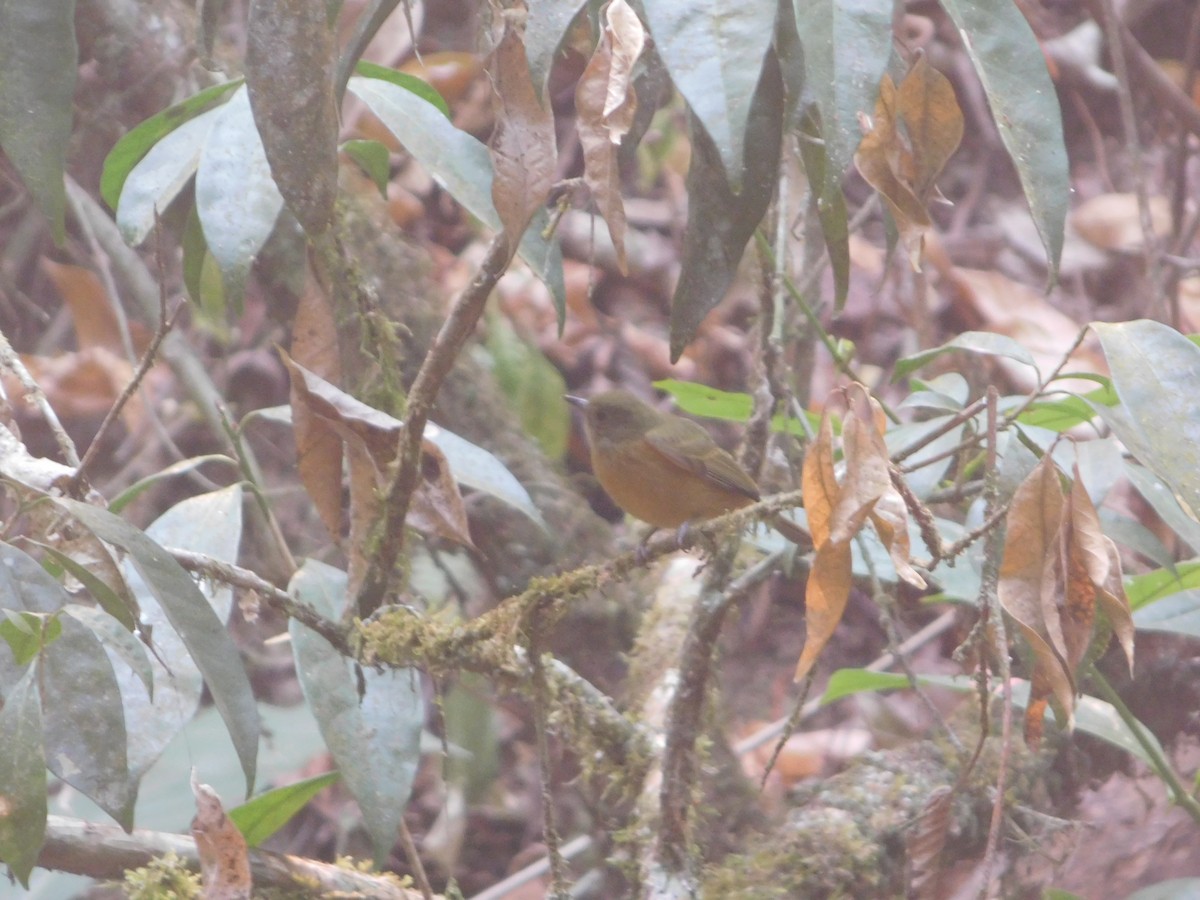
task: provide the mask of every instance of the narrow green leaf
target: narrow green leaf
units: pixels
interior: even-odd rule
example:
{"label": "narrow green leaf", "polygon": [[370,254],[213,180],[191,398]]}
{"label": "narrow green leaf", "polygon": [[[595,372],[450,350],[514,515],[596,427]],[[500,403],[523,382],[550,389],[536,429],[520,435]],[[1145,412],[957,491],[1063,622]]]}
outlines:
{"label": "narrow green leaf", "polygon": [[809,181],[812,186],[811,207],[817,214],[834,278],[834,308],[839,312],[843,307],[848,294],[850,270],[849,239],[849,216],[842,184],[844,169],[838,169],[828,156],[828,144],[821,138],[820,116],[811,109],[801,120],[799,146],[802,161]]}
{"label": "narrow green leaf", "polygon": [[121,138],[105,158],[100,183],[101,195],[112,210],[117,210],[125,181],[135,166],[161,139],[181,125],[223,101],[228,93],[242,84],[243,80],[239,78],[234,80],[209,87],[192,96],[145,120]]}
{"label": "narrow green leaf", "polygon": [[[358,96],[421,164],[444,184],[451,195],[473,215],[495,232],[502,228],[491,197],[493,172],[487,147],[470,135],[456,128],[437,107],[411,91],[377,78],[354,77],[348,88]],[[565,317],[566,303],[561,251],[557,242],[548,238],[549,217],[544,209],[536,213],[519,246],[518,252],[535,273],[549,288],[555,300],[561,330]]]}
{"label": "narrow green leaf", "polygon": [[1129,600],[1131,608],[1135,611],[1161,598],[1186,590],[1200,588],[1200,560],[1177,564],[1173,569],[1164,568],[1127,578],[1125,584],[1126,594]]}
{"label": "narrow green leaf", "polygon": [[[399,824],[409,798],[420,755],[420,737],[425,711],[416,672],[410,669],[378,671],[367,668],[360,673],[366,691],[361,697],[351,662],[339,654],[325,639],[294,620],[289,625],[301,685],[328,747],[351,794],[357,799],[378,860],[385,860],[396,840]],[[346,573],[308,559],[294,577],[289,590],[299,599],[330,618],[338,618],[345,604]]]}
{"label": "narrow green leaf", "polygon": [[680,277],[671,302],[671,360],[676,362],[695,335],[704,317],[723,299],[732,282],[746,245],[766,212],[774,192],[782,139],[782,83],[777,60],[770,54],[749,114],[748,129],[755,137],[745,153],[744,177],[739,194],[726,179],[720,152],[706,132],[691,120],[692,155],[687,178],[689,202]]}
{"label": "narrow green leaf", "polygon": [[153,670],[150,664],[145,644],[123,627],[113,618],[104,612],[93,607],[73,603],[65,606],[63,612],[77,620],[91,631],[111,653],[124,663],[143,683],[148,696],[153,697]]}
{"label": "narrow green leaf", "polygon": [[130,633],[137,628],[137,613],[136,600],[126,592],[124,596],[74,559],[51,546],[31,541],[80,582],[107,613]]}
{"label": "narrow green leaf", "polygon": [[981,81],[1002,140],[1016,168],[1037,230],[1047,253],[1051,285],[1057,280],[1071,189],[1061,110],[1040,44],[1025,17],[1013,0],[943,0],[942,5],[961,35],[965,49]]}
{"label": "narrow green leaf", "polygon": [[358,74],[367,78],[382,80],[411,93],[421,98],[436,107],[447,119],[451,119],[451,112],[447,103],[440,93],[431,84],[416,76],[366,61],[360,60],[356,65],[355,70]]}
{"label": "narrow green leaf", "polygon": [[74,29],[75,0],[37,0],[33,2],[0,2],[0,145],[50,223],[55,242],[61,245],[65,234],[64,216],[65,208],[64,174],[71,130],[78,55]]}
{"label": "narrow green leaf", "polygon": [[1149,319],[1115,324],[1094,323],[1110,367],[1113,386],[1121,400],[1121,406],[1104,415],[1118,437],[1141,462],[1166,482],[1194,518],[1200,516],[1200,390],[1200,348],[1174,329]]}
{"label": "narrow green leaf", "polygon": [[228,811],[228,815],[242,834],[251,848],[259,846],[285,825],[320,791],[336,782],[341,775],[337,772],[330,772],[268,791]]}
{"label": "narrow green leaf", "polygon": [[338,114],[334,97],[333,69],[336,55],[334,33],[322,4],[304,0],[251,0],[248,19],[245,67],[250,104],[274,182],[291,210],[309,235],[320,235],[331,225],[337,188],[337,154]]}
{"label": "narrow green leaf", "polygon": [[139,496],[151,487],[166,479],[193,472],[205,463],[211,462],[220,463],[229,467],[235,472],[239,469],[236,460],[223,454],[206,454],[178,461],[139,480],[121,492],[108,504],[109,512],[118,513]]}
{"label": "narrow green leaf", "polygon": [[[253,788],[259,728],[258,714],[251,686],[237,650],[223,624],[188,573],[157,543],[140,530],[103,509],[65,498],[55,498],[57,502],[100,538],[127,551],[135,568],[175,629],[203,677],[226,724],[245,773],[248,794]],[[239,493],[239,520],[237,532],[240,536],[240,497]]]}
{"label": "narrow green leaf", "polygon": [[227,294],[237,303],[240,299],[251,264],[273,229],[285,202],[272,177],[269,164],[251,112],[248,91],[241,87],[219,111],[204,146],[195,184],[196,206],[210,252],[220,268]]}
{"label": "narrow green leaf", "polygon": [[[643,0],[642,7],[657,49],[677,87],[703,129],[715,153],[714,160],[734,193],[741,193],[744,178],[752,181],[754,164],[745,159],[748,135],[753,145],[771,138],[750,123],[765,56],[773,38],[777,7],[775,2],[728,3],[723,0],[693,0],[685,4],[674,0]],[[782,102],[776,114],[782,116]],[[688,192],[694,203],[695,194]]]}
{"label": "narrow green leaf", "polygon": [[1185,543],[1195,552],[1200,552],[1200,524],[1190,517],[1168,486],[1158,477],[1144,467],[1126,460],[1124,467],[1124,472],[1130,482],[1154,510],[1162,521],[1171,528],[1177,537]]}
{"label": "narrow green leaf", "polygon": [[56,617],[41,613],[35,613],[10,609],[3,609],[4,618],[0,622],[0,638],[4,639],[12,652],[14,661],[17,667],[24,667],[33,661],[43,649],[61,634],[61,624]]}
{"label": "narrow green leaf", "polygon": [[29,876],[36,862],[44,840],[47,815],[46,786],[46,765],[42,740],[42,720],[40,700],[35,678],[36,667],[30,667],[0,705],[0,733],[3,737],[4,752],[0,753],[0,794],[5,801],[0,817],[0,860],[9,866],[13,874],[24,887],[28,888]]}
{"label": "narrow green leaf", "polygon": [[895,365],[893,375],[893,382],[897,381],[927,364],[935,358],[954,349],[985,355],[992,355],[1005,357],[1037,369],[1035,361],[1029,352],[1020,344],[1007,336],[990,332],[976,332],[972,331],[963,333],[942,345],[899,360]]}

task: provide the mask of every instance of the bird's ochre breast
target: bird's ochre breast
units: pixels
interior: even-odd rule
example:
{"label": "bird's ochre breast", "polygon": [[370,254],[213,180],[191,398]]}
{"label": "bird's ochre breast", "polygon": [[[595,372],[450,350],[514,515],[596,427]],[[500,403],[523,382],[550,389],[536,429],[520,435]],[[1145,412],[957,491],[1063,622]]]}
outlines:
{"label": "bird's ochre breast", "polygon": [[700,474],[687,470],[665,457],[645,440],[638,439],[621,446],[608,445],[602,452],[592,453],[595,474],[601,485],[617,504],[629,514],[655,527],[674,528],[690,521],[702,521],[750,504],[753,498],[729,489]]}

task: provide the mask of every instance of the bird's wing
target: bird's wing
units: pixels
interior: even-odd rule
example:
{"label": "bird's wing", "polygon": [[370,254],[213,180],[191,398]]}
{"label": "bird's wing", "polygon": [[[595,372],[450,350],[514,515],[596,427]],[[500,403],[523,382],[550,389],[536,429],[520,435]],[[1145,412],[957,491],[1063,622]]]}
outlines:
{"label": "bird's wing", "polygon": [[704,478],[724,489],[741,494],[753,500],[760,500],[760,493],[755,483],[730,454],[723,450],[701,426],[689,420],[676,418],[656,426],[645,434],[646,443],[673,464]]}

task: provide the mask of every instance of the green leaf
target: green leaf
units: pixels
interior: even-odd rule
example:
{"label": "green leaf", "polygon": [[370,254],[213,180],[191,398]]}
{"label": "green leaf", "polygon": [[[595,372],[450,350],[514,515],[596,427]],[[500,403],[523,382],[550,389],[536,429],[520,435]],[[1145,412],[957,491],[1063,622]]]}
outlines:
{"label": "green leaf", "polygon": [[584,5],[585,0],[529,0],[525,37],[525,46],[532,82],[540,97],[544,98],[550,71],[554,60],[565,39],[569,27]]}
{"label": "green leaf", "polygon": [[350,140],[343,143],[342,150],[370,177],[382,196],[386,197],[387,187],[390,177],[390,154],[386,146],[375,140]]}
{"label": "green leaf", "polygon": [[255,257],[267,240],[284,205],[284,200],[272,177],[269,164],[251,112],[248,91],[241,87],[219,111],[204,146],[195,184],[196,206],[210,252],[221,270],[226,294],[236,302],[240,302],[246,276]]}
{"label": "green leaf", "polygon": [[850,164],[862,134],[858,118],[860,112],[873,113],[879,84],[892,50],[892,27],[893,5],[889,0],[793,0],[797,31],[803,44],[806,70],[806,90],[819,109],[820,134],[824,147],[823,179],[817,184],[822,203],[836,202],[835,194],[840,195],[843,175]]}
{"label": "green leaf", "polygon": [[4,752],[0,753],[0,795],[5,799],[4,808],[0,815],[0,860],[8,865],[19,882],[28,889],[29,875],[37,861],[44,840],[47,815],[46,788],[46,766],[42,738],[42,720],[39,693],[36,687],[36,667],[30,667],[0,705],[0,735],[4,735]]}
{"label": "green leaf", "polygon": [[235,808],[228,811],[228,816],[243,835],[250,848],[259,846],[285,825],[318,793],[326,787],[335,783],[340,777],[339,772],[330,772],[268,791]]}
{"label": "green leaf", "polygon": [[245,72],[250,104],[274,182],[293,214],[310,236],[320,236],[332,223],[337,187],[337,158],[338,112],[335,104],[333,71],[336,54],[334,34],[323,5],[306,0],[254,0],[250,3],[246,34]]}
{"label": "green leaf", "polygon": [[1173,633],[1200,639],[1200,590],[1188,590],[1173,594],[1143,605],[1136,609],[1133,615],[1133,623],[1137,629]]}
{"label": "green leaf", "polygon": [[1109,393],[1102,388],[1081,396],[1072,394],[1059,399],[1036,402],[1017,418],[1020,423],[1028,426],[1044,428],[1061,433],[1093,420],[1097,414],[1094,403],[1102,403]]}
{"label": "green leaf", "polygon": [[121,694],[112,665],[104,648],[91,630],[74,617],[62,616],[62,636],[41,656],[39,682],[42,699],[44,739],[48,767],[60,778],[90,798],[128,831],[132,829],[136,785],[128,769],[126,730]]}
{"label": "green leaf", "polygon": [[354,68],[357,73],[367,78],[382,80],[411,93],[421,98],[436,107],[447,119],[451,119],[451,112],[444,98],[431,84],[416,76],[370,62],[360,60]]}
{"label": "green leaf", "polygon": [[100,183],[101,195],[112,210],[117,210],[126,179],[141,159],[168,134],[186,122],[224,101],[228,93],[242,84],[243,80],[239,78],[234,80],[209,87],[192,96],[145,120],[121,138],[105,158]]}
{"label": "green leaf", "polygon": [[1021,344],[1007,336],[990,332],[981,332],[969,331],[961,334],[942,345],[899,360],[895,365],[893,375],[893,382],[897,381],[927,364],[938,356],[954,350],[958,350],[985,355],[1002,356],[1037,369],[1036,363],[1031,355]]}
{"label": "green leaf", "polygon": [[[322,637],[293,619],[289,625],[301,686],[346,786],[359,804],[367,831],[372,837],[377,861],[385,860],[396,840],[398,826],[409,798],[420,755],[420,735],[425,712],[416,670],[360,670],[365,692],[361,697],[352,664]],[[345,607],[346,573],[312,560],[305,561],[288,588],[298,599],[330,618],[337,619]]]}
{"label": "green leaf", "polygon": [[1179,878],[1162,881],[1136,891],[1125,900],[1200,900],[1200,878]]}
{"label": "green leaf", "polygon": [[32,662],[40,652],[61,635],[61,623],[57,617],[42,613],[35,613],[22,610],[3,609],[4,619],[0,621],[0,635],[8,645],[13,655],[16,666],[23,667]]}
{"label": "green leaf", "polygon": [[1013,0],[943,0],[942,5],[960,33],[965,49],[981,81],[1002,140],[1016,168],[1037,229],[1047,253],[1051,285],[1056,281],[1071,190],[1061,111],[1056,90],[1047,70],[1043,51],[1029,23]]}
{"label": "green leaf", "polygon": [[1135,612],[1142,607],[1167,596],[1186,590],[1200,588],[1200,560],[1177,564],[1174,569],[1164,568],[1126,578],[1125,589],[1131,607]]}
{"label": "green leaf", "polygon": [[747,422],[753,413],[753,399],[748,393],[724,391],[694,382],[686,382],[673,379],[667,379],[654,382],[654,387],[665,392],[671,396],[682,411],[692,415],[729,421]]}
{"label": "green leaf", "polygon": [[[714,152],[716,162],[734,193],[741,193],[744,174],[747,181],[755,178],[755,164],[745,159],[748,136],[752,145],[772,139],[770,132],[763,134],[750,122],[765,57],[773,37],[777,6],[774,2],[729,3],[724,0],[691,0],[685,4],[674,0],[643,0],[644,15],[657,49],[676,86],[703,129]],[[782,103],[775,112],[782,116]],[[688,192],[694,203],[696,194]]]}
{"label": "green leaf", "polygon": [[162,215],[195,174],[199,165],[204,145],[222,110],[214,109],[203,113],[183,124],[166,135],[149,150],[127,175],[116,208],[116,221],[126,242],[135,246],[141,244],[151,232]]}
{"label": "green leaf", "polygon": [[[222,622],[194,581],[165,550],[145,533],[103,509],[65,498],[55,498],[57,502],[100,538],[127,551],[132,565],[144,581],[149,595],[157,601],[201,674],[228,729],[246,776],[247,795],[253,788],[259,728],[258,715],[251,686],[238,652]],[[215,538],[240,537],[240,492],[235,488],[213,493],[227,498],[236,496],[237,521],[235,529],[228,520],[216,525],[200,516],[193,517],[190,525],[197,537],[205,531],[216,531]],[[191,498],[192,510],[201,511],[200,498]],[[150,614],[146,600],[139,598],[144,615]],[[148,761],[134,757],[139,765]],[[157,690],[156,700],[165,692]],[[209,507],[219,506],[209,500]],[[156,632],[155,641],[163,639]]]}
{"label": "green leaf", "polygon": [[718,148],[693,117],[690,121],[692,152],[687,181],[689,201],[680,276],[671,303],[670,342],[672,362],[677,361],[694,336],[705,316],[723,299],[733,279],[746,246],[770,204],[777,178],[782,136],[782,83],[777,60],[770,54],[750,110],[748,128],[755,138],[747,149],[740,193],[727,181]]}
{"label": "green leaf", "polygon": [[1094,323],[1110,367],[1112,382],[1122,405],[1104,415],[1115,433],[1139,460],[1167,483],[1193,518],[1200,516],[1200,390],[1200,348],[1172,328],[1148,319],[1116,324]]}
{"label": "green leaf", "polygon": [[37,0],[33,2],[11,1],[0,3],[0,145],[50,224],[55,243],[62,244],[65,236],[64,214],[65,208],[64,174],[71,130],[78,55],[74,29],[75,0]]}
{"label": "green leaf", "polygon": [[[437,107],[411,91],[377,78],[354,77],[348,86],[396,137],[416,160],[444,184],[449,193],[473,215],[494,231],[501,231],[501,223],[492,201],[493,170],[487,147],[470,135],[456,128]],[[561,330],[565,317],[566,301],[561,251],[557,243],[543,235],[549,227],[549,217],[544,209],[535,214],[519,246],[518,252],[535,273],[549,288],[555,300]]]}

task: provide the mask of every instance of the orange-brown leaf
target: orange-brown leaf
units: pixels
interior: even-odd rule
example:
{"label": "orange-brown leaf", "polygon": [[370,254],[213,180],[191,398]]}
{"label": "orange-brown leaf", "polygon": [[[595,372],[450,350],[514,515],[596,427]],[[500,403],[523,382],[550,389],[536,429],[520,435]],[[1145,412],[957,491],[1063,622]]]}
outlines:
{"label": "orange-brown leaf", "polygon": [[805,600],[807,633],[805,643],[794,674],[795,681],[800,681],[806,677],[842,619],[847,603],[852,582],[850,543],[827,541],[817,547],[806,585]]}
{"label": "orange-brown leaf", "polygon": [[888,455],[882,439],[875,428],[872,411],[866,406],[862,411],[866,418],[851,413],[844,421],[842,439],[846,473],[830,525],[830,540],[836,542],[848,541],[860,530],[878,500],[891,486]]}
{"label": "orange-brown leaf", "polygon": [[824,413],[816,438],[808,448],[802,465],[802,490],[809,528],[814,545],[819,548],[829,540],[832,515],[839,498],[839,486],[836,480],[833,462],[832,429],[828,413]]}

